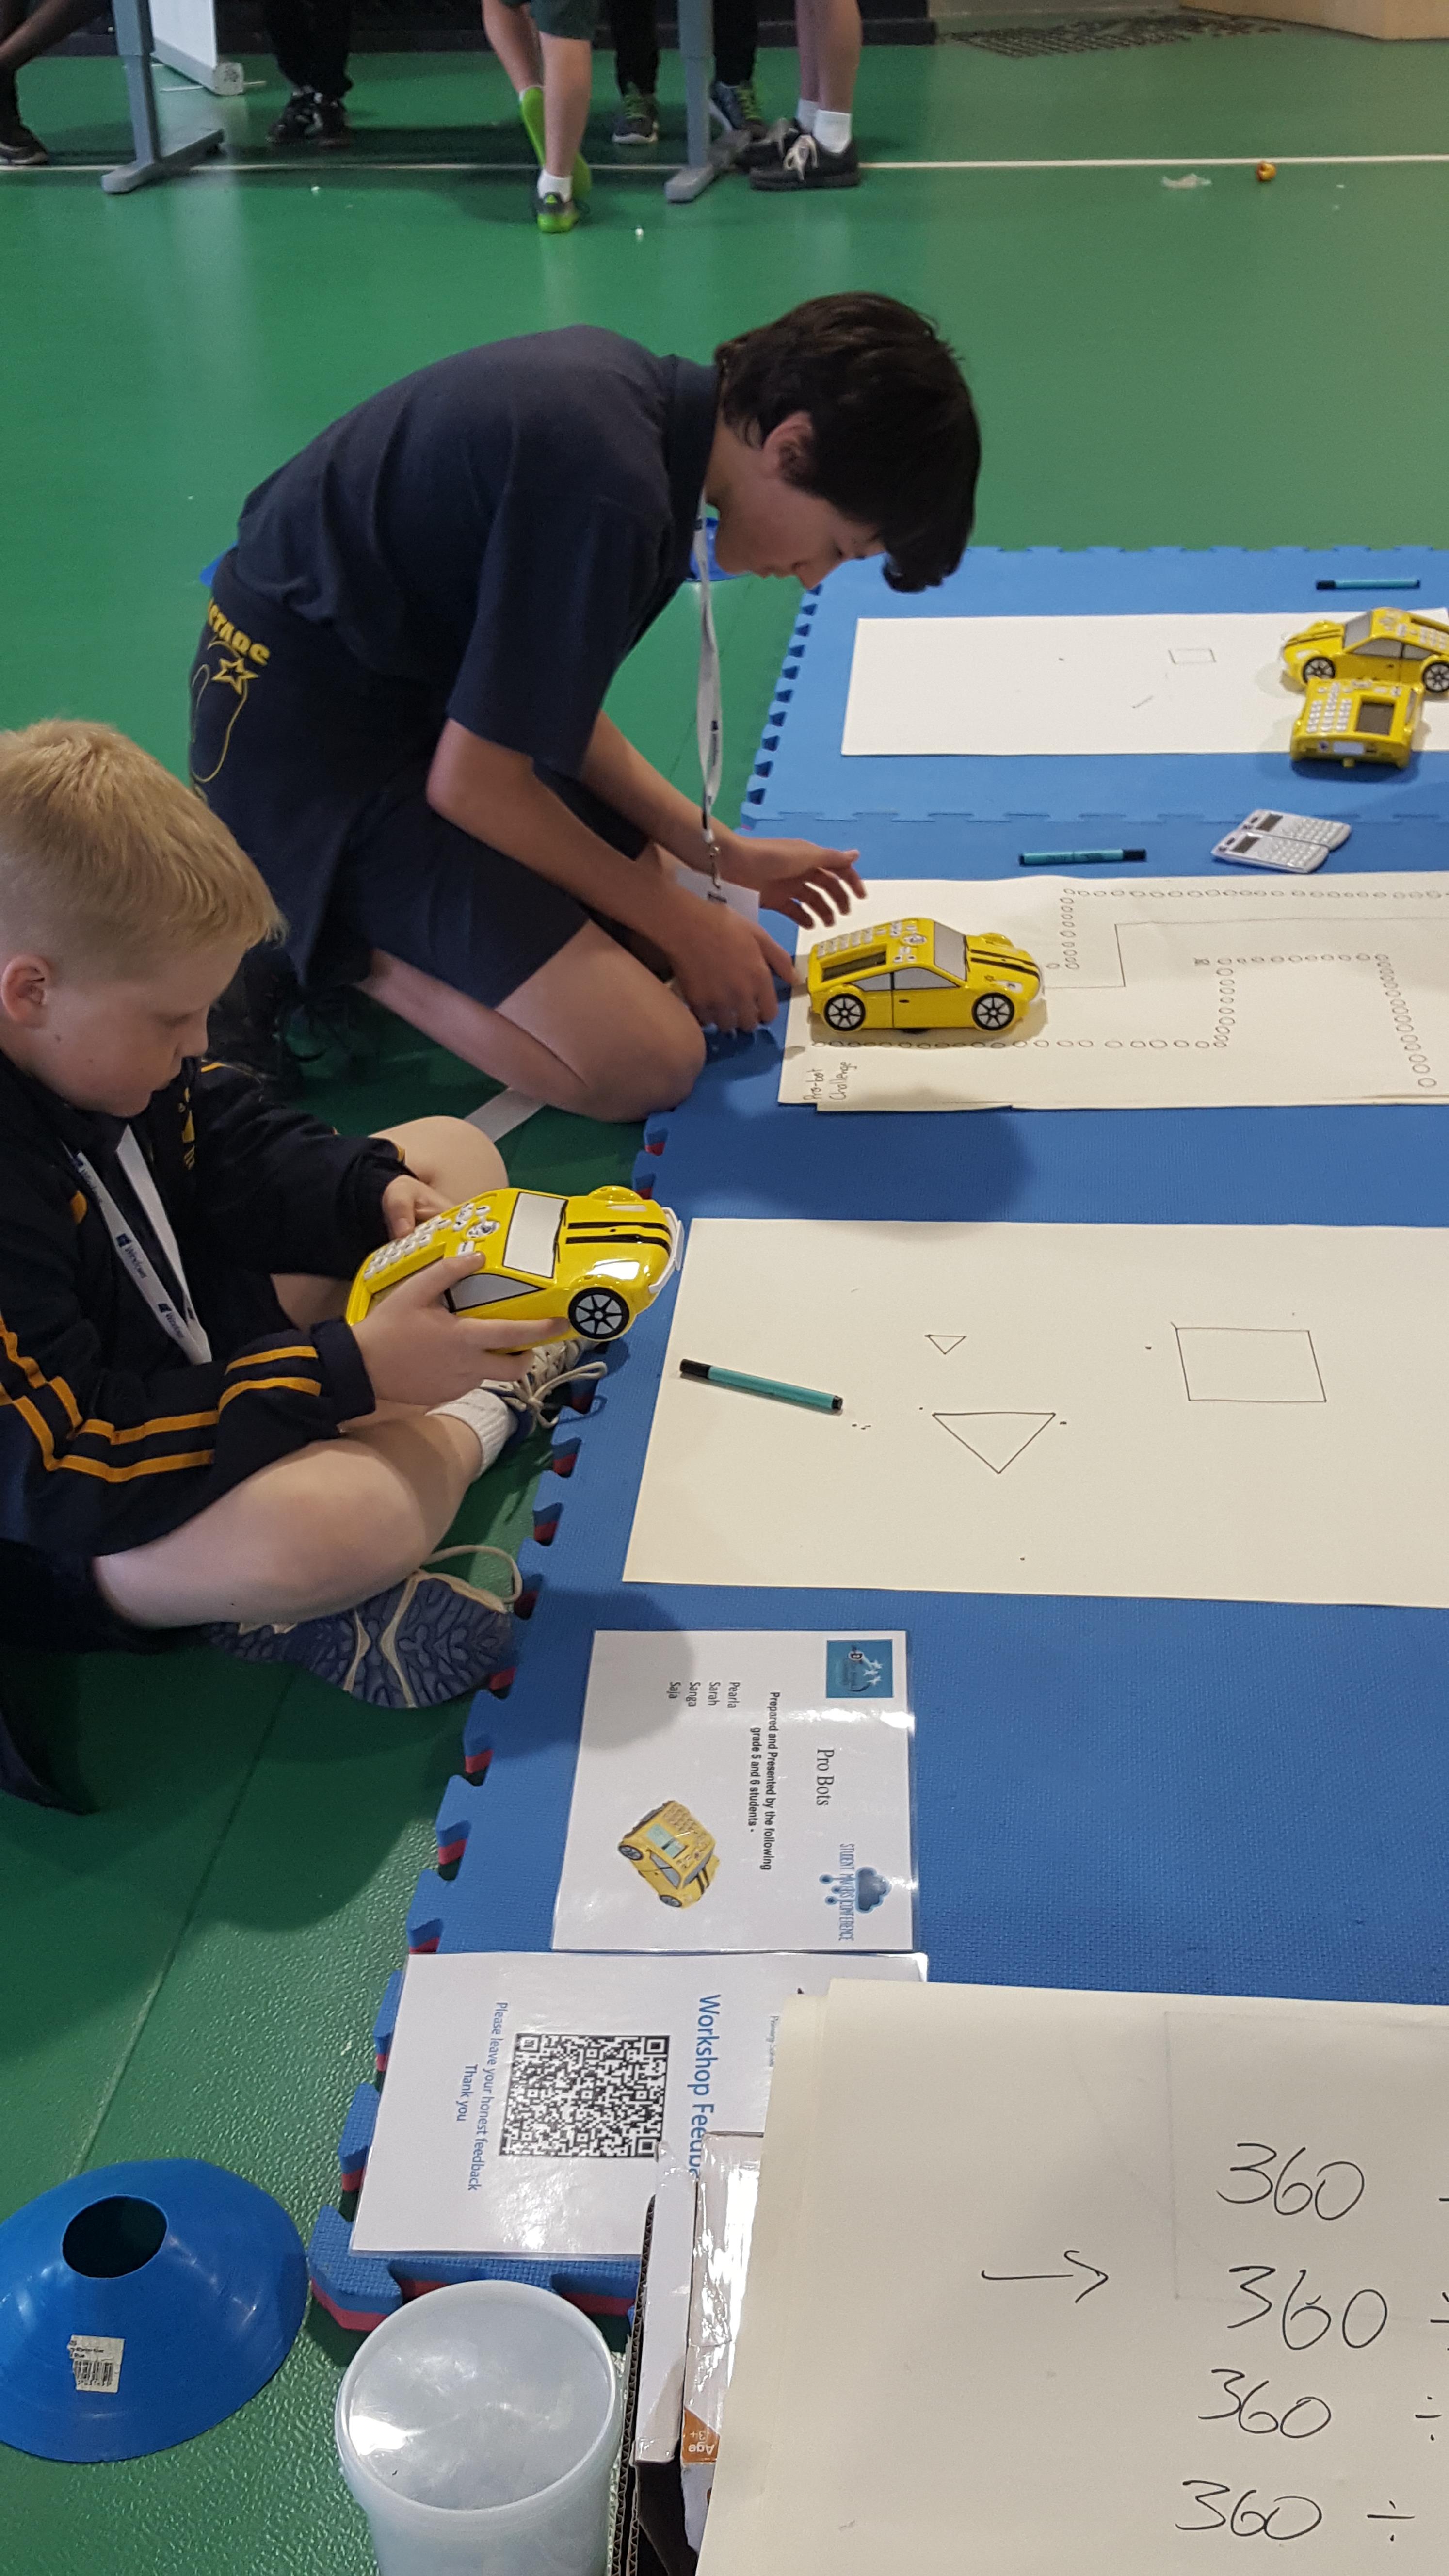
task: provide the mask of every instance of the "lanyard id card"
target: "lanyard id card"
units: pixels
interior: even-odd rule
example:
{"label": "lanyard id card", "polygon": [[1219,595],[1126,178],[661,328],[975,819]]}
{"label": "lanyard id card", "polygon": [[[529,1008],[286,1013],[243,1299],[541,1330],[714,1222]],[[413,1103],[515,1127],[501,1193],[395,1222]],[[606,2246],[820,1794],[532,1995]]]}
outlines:
{"label": "lanyard id card", "polygon": [[129,1126],[118,1150],[118,1157],[173,1268],[181,1291],[180,1304],[171,1295],[131,1225],[89,1161],[79,1151],[71,1157],[82,1180],[92,1194],[119,1257],[157,1321],[187,1358],[198,1365],[209,1362],[213,1356],[208,1336],[197,1315],[188,1290],[175,1237],[144,1156]]}
{"label": "lanyard id card", "polygon": [[713,815],[722,775],[722,695],[719,658],[713,614],[706,524],[702,506],[695,523],[693,555],[699,589],[701,622],[696,714],[697,743],[701,772],[701,827],[713,879],[709,900],[726,902],[720,876],[719,854],[714,832]]}

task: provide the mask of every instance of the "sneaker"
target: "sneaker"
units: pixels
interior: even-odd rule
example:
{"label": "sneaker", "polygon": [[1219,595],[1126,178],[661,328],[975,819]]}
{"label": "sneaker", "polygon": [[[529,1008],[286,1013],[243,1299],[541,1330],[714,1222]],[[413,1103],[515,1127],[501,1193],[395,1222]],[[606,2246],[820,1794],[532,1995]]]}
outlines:
{"label": "sneaker", "polygon": [[658,143],[660,136],[656,98],[630,85],[623,92],[611,139],[616,146],[652,146]]}
{"label": "sneaker", "polygon": [[573,197],[566,199],[552,191],[536,199],[536,220],[538,229],[545,234],[562,234],[571,231],[580,220],[581,208]]}
{"label": "sneaker", "polygon": [[13,81],[0,90],[0,168],[19,168],[47,166],[50,158],[47,148],[21,120]]}
{"label": "sneaker", "polygon": [[535,1429],[550,1427],[564,1403],[568,1387],[594,1383],[606,1374],[606,1360],[585,1356],[593,1347],[576,1338],[537,1346],[524,1379],[502,1382],[484,1381],[487,1391],[498,1397],[515,1418],[515,1430],[508,1444],[511,1449]]}
{"label": "sneaker", "polygon": [[751,140],[738,156],[736,166],[752,175],[756,170],[776,168],[782,163],[786,154],[803,135],[804,130],[795,119],[781,117],[769,126],[756,138]]}
{"label": "sneaker", "polygon": [[835,189],[859,186],[862,174],[853,142],[842,153],[833,153],[821,147],[814,136],[801,132],[776,165],[750,168],[750,186],[763,192],[794,193],[803,190]]}
{"label": "sneaker", "polygon": [[[370,1706],[393,1709],[427,1708],[471,1692],[515,1659],[511,1605],[521,1586],[516,1565],[499,1550],[473,1545],[438,1550],[428,1565],[349,1611],[290,1624],[213,1623],[205,1632],[207,1642],[241,1660],[294,1665]],[[448,1558],[498,1556],[510,1571],[508,1602],[454,1574],[435,1570]]]}
{"label": "sneaker", "polygon": [[352,143],[355,136],[341,98],[328,98],[318,94],[315,100],[316,140],[322,149],[348,148]]}
{"label": "sneaker", "polygon": [[[520,117],[536,155],[540,168],[545,167],[545,123],[544,94],[542,88],[534,87],[524,92],[518,100]],[[589,195],[592,185],[592,171],[581,152],[576,155],[571,176],[574,201],[581,201]],[[545,224],[540,216],[540,229],[567,232],[578,219],[576,212],[570,222]]]}
{"label": "sneaker", "polygon": [[709,89],[710,116],[724,132],[743,133],[754,142],[766,137],[767,128],[754,81],[732,85],[716,79]]}
{"label": "sneaker", "polygon": [[313,140],[319,131],[319,101],[312,89],[297,89],[269,129],[268,140],[276,148]]}

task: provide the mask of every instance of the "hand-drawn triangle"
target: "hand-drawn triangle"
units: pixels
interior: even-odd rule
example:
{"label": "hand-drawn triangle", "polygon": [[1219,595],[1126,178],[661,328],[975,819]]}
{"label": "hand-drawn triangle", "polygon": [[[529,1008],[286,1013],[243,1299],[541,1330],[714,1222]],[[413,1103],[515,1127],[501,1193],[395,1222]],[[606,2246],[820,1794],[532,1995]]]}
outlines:
{"label": "hand-drawn triangle", "polygon": [[1056,1417],[1053,1412],[985,1411],[968,1413],[935,1413],[932,1418],[999,1476]]}
{"label": "hand-drawn triangle", "polygon": [[948,1355],[958,1347],[966,1338],[965,1334],[943,1335],[931,1333],[925,1337],[944,1355]]}

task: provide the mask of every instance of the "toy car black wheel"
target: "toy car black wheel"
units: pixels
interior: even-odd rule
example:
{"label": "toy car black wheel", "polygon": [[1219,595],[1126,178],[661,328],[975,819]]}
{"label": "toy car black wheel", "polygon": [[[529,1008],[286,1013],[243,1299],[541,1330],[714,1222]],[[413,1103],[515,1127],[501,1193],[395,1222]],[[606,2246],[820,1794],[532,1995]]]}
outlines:
{"label": "toy car black wheel", "polygon": [[986,1031],[999,1032],[1009,1027],[1015,1016],[1015,1007],[1007,995],[989,991],[979,996],[973,1005],[972,1016],[976,1025]]}
{"label": "toy car black wheel", "polygon": [[848,992],[833,994],[824,1005],[823,1016],[828,1026],[837,1032],[848,1033],[860,1028],[865,1018],[865,1005],[857,994]]}
{"label": "toy car black wheel", "polygon": [[1436,695],[1449,694],[1449,661],[1433,660],[1424,665],[1420,675],[1422,684],[1428,693]]}
{"label": "toy car black wheel", "polygon": [[681,1900],[677,1897],[661,1893],[661,1900],[663,1904],[676,1910],[681,1908]]}
{"label": "toy car black wheel", "polygon": [[621,1856],[631,1863],[638,1863],[644,1856],[639,1848],[629,1844],[624,1844],[618,1847]]}
{"label": "toy car black wheel", "polygon": [[1313,655],[1306,660],[1302,666],[1301,675],[1304,679],[1313,681],[1332,680],[1335,675],[1335,666],[1331,659],[1323,655]]}
{"label": "toy car black wheel", "polygon": [[619,1337],[627,1328],[630,1320],[628,1306],[616,1291],[596,1286],[579,1291],[570,1302],[567,1312],[569,1321],[576,1333],[588,1341],[604,1341]]}

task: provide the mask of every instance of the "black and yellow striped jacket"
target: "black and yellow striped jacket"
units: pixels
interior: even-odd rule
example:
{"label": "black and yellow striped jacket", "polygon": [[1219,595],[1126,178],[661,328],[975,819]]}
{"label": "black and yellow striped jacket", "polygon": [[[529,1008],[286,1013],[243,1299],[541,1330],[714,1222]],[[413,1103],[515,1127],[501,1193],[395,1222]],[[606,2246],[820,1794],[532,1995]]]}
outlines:
{"label": "black and yellow striped jacket", "polygon": [[191,1061],[131,1125],[150,1163],[214,1357],[204,1366],[186,1362],[123,1267],[71,1157],[82,1152],[139,1234],[163,1278],[170,1268],[116,1158],[123,1122],[74,1108],[0,1057],[0,1540],[69,1560],[121,1551],[172,1531],[261,1467],[373,1409],[373,1393],[351,1329],[334,1321],[303,1332],[289,1323],[270,1284],[274,1270],[350,1278],[361,1259],[387,1237],[380,1196],[401,1165],[395,1146],[373,1138],[341,1138],[307,1113],[270,1106],[252,1076],[225,1064]]}

